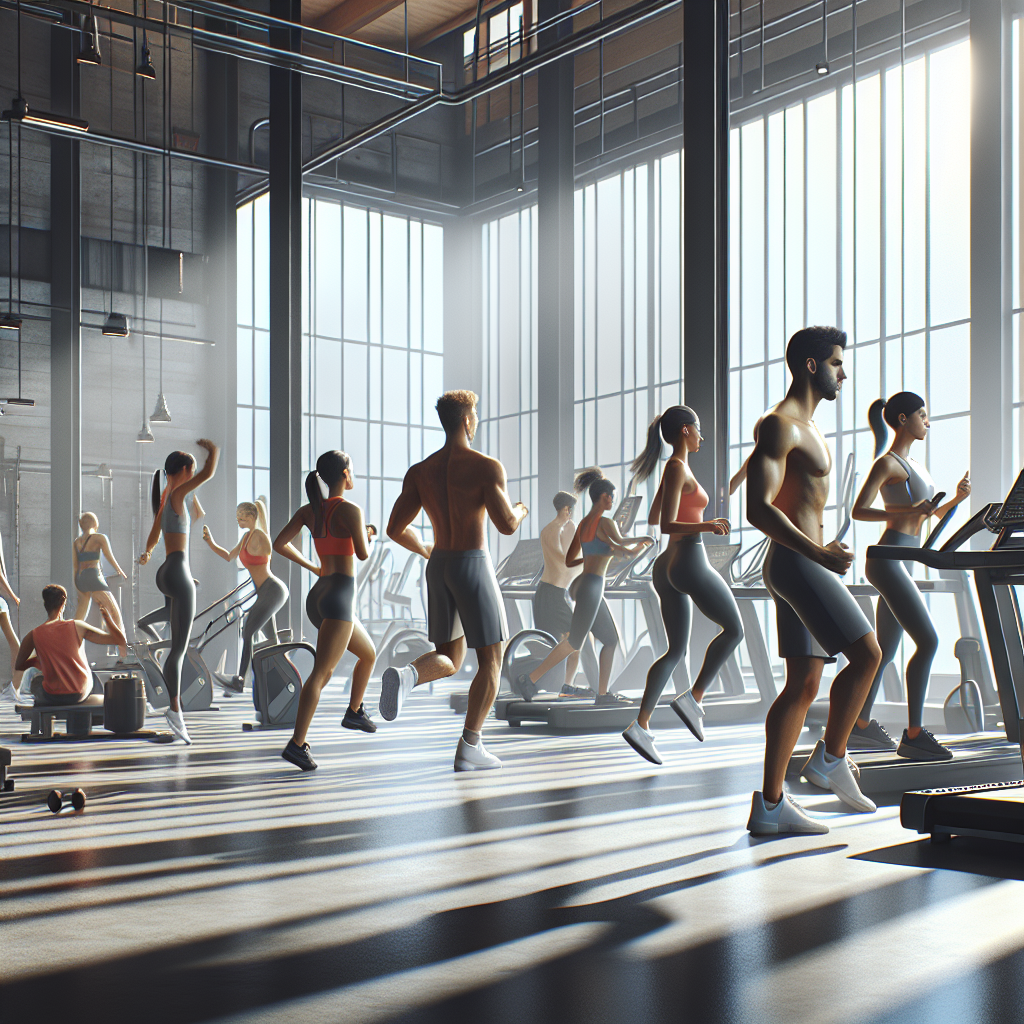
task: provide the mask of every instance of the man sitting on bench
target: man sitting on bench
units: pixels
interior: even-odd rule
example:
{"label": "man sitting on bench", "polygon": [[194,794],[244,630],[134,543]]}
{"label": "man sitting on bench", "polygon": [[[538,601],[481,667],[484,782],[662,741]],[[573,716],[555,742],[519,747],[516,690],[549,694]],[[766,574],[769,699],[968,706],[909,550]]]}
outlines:
{"label": "man sitting on bench", "polygon": [[42,674],[34,676],[30,684],[35,705],[74,705],[84,700],[93,692],[92,672],[84,652],[84,639],[99,645],[123,646],[126,642],[126,636],[101,606],[101,612],[107,628],[105,632],[81,620],[64,620],[63,615],[68,593],[61,585],[49,584],[42,591],[44,606],[48,614],[47,621],[26,634],[18,651],[16,667],[22,671],[31,667],[39,668]]}

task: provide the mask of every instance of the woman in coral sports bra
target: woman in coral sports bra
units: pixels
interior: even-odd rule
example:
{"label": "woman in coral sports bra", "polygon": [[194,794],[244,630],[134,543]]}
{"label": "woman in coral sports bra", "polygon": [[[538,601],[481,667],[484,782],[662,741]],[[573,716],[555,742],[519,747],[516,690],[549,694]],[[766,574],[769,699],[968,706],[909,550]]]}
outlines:
{"label": "woman in coral sports bra", "polygon": [[[232,550],[228,551],[216,543],[208,526],[204,527],[203,538],[211,549],[223,559],[233,561],[237,558],[250,575],[256,590],[256,599],[247,612],[243,625],[243,640],[238,673],[228,680],[220,676],[222,686],[239,693],[243,692],[245,678],[251,662],[253,640],[257,632],[262,631],[270,642],[276,644],[278,640],[275,616],[287,602],[289,595],[286,585],[271,573],[270,566],[272,548],[266,509],[262,500],[258,499],[254,502],[241,502],[236,509],[236,517],[239,528],[247,531]],[[255,704],[256,689],[253,685],[253,696]]]}
{"label": "woman in coral sports bra", "polygon": [[705,617],[723,627],[706,649],[703,663],[691,689],[672,702],[672,707],[698,740],[703,740],[702,697],[744,635],[738,608],[726,581],[708,562],[702,534],[728,535],[731,526],[726,519],[703,520],[709,498],[688,467],[688,455],[699,450],[702,439],[697,414],[687,406],[672,406],[650,424],[645,451],[634,462],[631,468],[640,482],[651,477],[661,457],[663,440],[673,448],[649,514],[649,522],[669,536],[669,544],[653,565],[653,583],[659,597],[668,640],[668,651],[650,666],[639,716],[622,735],[635,750],[654,764],[662,764],[649,728],[650,718],[672,673],[685,654],[688,644],[694,602]]}
{"label": "woman in coral sports bra", "polygon": [[[347,649],[358,659],[351,680],[350,702],[341,726],[372,733],[377,730],[361,704],[377,656],[371,639],[355,615],[355,558],[368,559],[368,535],[361,507],[345,500],[344,492],[354,487],[349,455],[336,450],[323,453],[317,461],[316,470],[307,475],[305,487],[309,502],[298,510],[274,541],[273,550],[320,577],[306,596],[306,614],[318,632],[314,669],[302,687],[293,736],[281,756],[306,772],[318,767],[310,754],[306,736],[322,692]],[[307,559],[292,543],[304,526],[310,531],[320,562],[319,566]],[[324,499],[321,483],[327,487],[328,497]]]}

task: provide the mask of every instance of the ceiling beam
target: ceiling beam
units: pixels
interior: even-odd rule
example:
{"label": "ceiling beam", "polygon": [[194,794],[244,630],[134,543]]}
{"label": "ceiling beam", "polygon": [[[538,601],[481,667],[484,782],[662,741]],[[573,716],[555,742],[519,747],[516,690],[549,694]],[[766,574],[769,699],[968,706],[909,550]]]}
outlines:
{"label": "ceiling beam", "polygon": [[[415,38],[410,42],[410,49],[416,51],[436,39],[466,24],[468,20],[475,18],[476,2],[469,2],[461,13]],[[485,0],[482,12],[481,23],[485,22],[487,12],[500,5],[505,0]]]}
{"label": "ceiling beam", "polygon": [[311,27],[338,35],[349,35],[370,24],[402,4],[405,0],[343,0],[337,6],[314,21]]}

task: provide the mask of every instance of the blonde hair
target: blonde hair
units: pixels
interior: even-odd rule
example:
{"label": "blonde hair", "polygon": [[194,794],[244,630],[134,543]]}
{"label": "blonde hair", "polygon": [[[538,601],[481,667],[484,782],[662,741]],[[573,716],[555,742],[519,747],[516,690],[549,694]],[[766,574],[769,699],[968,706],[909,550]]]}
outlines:
{"label": "blonde hair", "polygon": [[238,504],[236,511],[254,517],[256,521],[256,527],[269,535],[269,527],[267,511],[264,503],[259,497],[253,502],[243,502]]}
{"label": "blonde hair", "polygon": [[84,531],[90,525],[97,529],[99,525],[98,519],[94,513],[86,511],[81,514],[78,521],[80,528]]}

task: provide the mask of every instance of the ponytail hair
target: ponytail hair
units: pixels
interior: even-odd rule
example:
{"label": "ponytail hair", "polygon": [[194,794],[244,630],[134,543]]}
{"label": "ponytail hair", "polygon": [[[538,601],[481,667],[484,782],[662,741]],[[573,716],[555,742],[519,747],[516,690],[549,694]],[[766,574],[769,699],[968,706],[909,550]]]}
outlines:
{"label": "ponytail hair", "polygon": [[578,494],[588,491],[591,501],[595,502],[604,494],[614,494],[616,488],[614,483],[606,477],[600,467],[592,467],[580,472],[574,480],[574,491]]}
{"label": "ponytail hair", "polygon": [[264,503],[259,497],[253,502],[242,502],[238,504],[237,511],[255,518],[256,522],[256,527],[264,532],[269,534],[269,529],[267,511]]}
{"label": "ponytail hair", "polygon": [[159,513],[162,503],[163,493],[161,487],[161,474],[160,470],[155,470],[153,474],[151,488],[151,503],[154,516]]}
{"label": "ponytail hair", "polygon": [[683,427],[695,424],[698,418],[694,410],[687,406],[672,406],[653,420],[648,429],[646,446],[643,451],[633,462],[630,468],[635,478],[640,482],[647,480],[656,470],[662,452],[662,441],[671,444],[675,444]]}
{"label": "ponytail hair", "polygon": [[324,496],[320,484],[321,479],[330,488],[337,484],[351,465],[351,460],[347,453],[339,450],[333,450],[321,454],[316,463],[316,469],[308,474],[305,481],[305,489],[308,501],[314,512],[314,523],[313,536],[318,537],[325,525],[323,519]]}
{"label": "ponytail hair", "polygon": [[[195,459],[190,453],[182,451],[174,451],[166,457],[164,467],[164,475],[169,477],[187,468],[195,469]],[[154,471],[151,492],[151,502],[154,514],[159,512],[166,494],[166,486],[161,492],[160,483],[160,470]]]}
{"label": "ponytail hair", "polygon": [[893,395],[886,401],[877,398],[868,409],[869,422],[875,437],[875,458],[879,456],[884,449],[887,438],[886,423],[894,432],[901,426],[900,416],[909,416],[926,406],[925,400],[918,394],[906,390]]}

